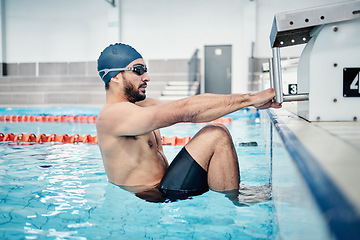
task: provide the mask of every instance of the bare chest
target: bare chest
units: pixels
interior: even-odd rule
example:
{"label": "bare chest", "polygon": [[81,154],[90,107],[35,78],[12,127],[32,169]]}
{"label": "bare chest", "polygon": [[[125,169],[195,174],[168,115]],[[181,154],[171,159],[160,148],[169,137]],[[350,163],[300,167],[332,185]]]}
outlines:
{"label": "bare chest", "polygon": [[156,135],[154,132],[151,132],[146,134],[137,136],[131,136],[121,137],[124,139],[122,139],[125,145],[131,146],[133,145],[144,150],[148,150],[157,149],[158,145]]}

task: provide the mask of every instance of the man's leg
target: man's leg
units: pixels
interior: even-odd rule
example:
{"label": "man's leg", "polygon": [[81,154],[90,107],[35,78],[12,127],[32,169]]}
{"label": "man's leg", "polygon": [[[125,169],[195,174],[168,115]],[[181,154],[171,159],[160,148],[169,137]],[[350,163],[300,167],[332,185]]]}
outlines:
{"label": "man's leg", "polygon": [[230,134],[226,127],[220,124],[212,124],[206,126],[199,131],[185,147],[188,152],[195,160],[208,174],[208,184],[210,189],[216,191],[225,191],[239,189],[240,177],[238,161],[237,155],[234,146],[231,135]]}

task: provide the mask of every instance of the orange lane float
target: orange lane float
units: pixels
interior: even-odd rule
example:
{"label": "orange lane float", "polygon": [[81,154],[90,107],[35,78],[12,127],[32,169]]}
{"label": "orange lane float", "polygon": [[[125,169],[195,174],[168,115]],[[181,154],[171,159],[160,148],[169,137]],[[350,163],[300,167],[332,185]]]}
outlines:
{"label": "orange lane float", "polygon": [[230,124],[232,122],[232,118],[228,117],[221,117],[221,118],[211,121],[213,123],[217,123]]}
{"label": "orange lane float", "polygon": [[81,142],[86,143],[92,143],[97,144],[97,136],[92,136],[88,134],[84,136],[81,136],[77,134],[75,135],[69,136],[66,134],[61,135],[53,134],[48,135],[48,136],[44,134],[39,134],[37,137],[36,135],[32,133],[28,134],[18,133],[19,134],[8,133],[4,135],[3,133],[0,133],[0,141],[7,142],[7,141],[16,142],[40,143],[50,142],[71,143],[77,143]]}
{"label": "orange lane float", "polygon": [[[0,115],[0,121],[5,122],[66,122],[87,123],[95,123],[98,117],[94,116],[81,116],[49,115],[16,115]],[[213,123],[218,123],[229,124],[232,122],[232,118],[228,117],[224,117],[211,121]]]}
{"label": "orange lane float", "polygon": [[5,122],[67,122],[88,123],[95,123],[97,118],[96,116],[66,116],[60,115],[62,116],[52,115],[28,115],[30,116],[25,115],[19,116],[21,115],[0,115],[0,121]]}
{"label": "orange lane float", "polygon": [[[93,136],[89,135],[82,136],[78,134],[72,136],[68,136],[67,134],[60,135],[54,134],[47,135],[43,134],[36,136],[32,133],[28,134],[18,133],[19,134],[8,133],[6,134],[0,133],[0,142],[5,142],[9,141],[14,142],[42,143],[49,142],[72,143],[78,143],[80,142],[97,144],[97,136]],[[74,116],[38,115],[22,115],[24,116],[16,115],[0,115],[0,122],[56,122],[91,123],[95,123],[97,118],[96,116]],[[179,145],[184,145],[192,139],[189,136],[181,138],[175,136],[173,137],[168,137],[162,136],[162,145],[170,145],[174,146]],[[211,122],[216,123],[230,124],[233,120],[229,117],[222,117]]]}
{"label": "orange lane float", "polygon": [[187,144],[191,139],[191,137],[187,136],[188,137],[179,138],[175,136],[173,137],[166,137],[162,136],[162,144],[165,145],[170,145],[174,146],[179,145],[183,146]]}
{"label": "orange lane float", "polygon": [[[0,142],[14,142],[35,143],[39,143],[39,144],[48,142],[71,143],[88,143],[97,144],[97,136],[92,136],[88,134],[84,136],[77,134],[70,136],[66,134],[61,135],[53,134],[48,135],[42,134],[36,135],[32,133],[28,134],[18,133],[19,134],[8,133],[6,134],[0,133]],[[192,139],[189,136],[181,138],[176,137],[166,137],[162,136],[162,145],[173,145],[171,146],[179,145],[184,145]]]}

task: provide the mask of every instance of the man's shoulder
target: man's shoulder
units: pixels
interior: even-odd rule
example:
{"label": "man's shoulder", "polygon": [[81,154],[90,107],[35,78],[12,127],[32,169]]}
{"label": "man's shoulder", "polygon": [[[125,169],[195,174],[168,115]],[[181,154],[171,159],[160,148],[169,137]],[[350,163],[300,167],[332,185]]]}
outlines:
{"label": "man's shoulder", "polygon": [[111,119],[114,117],[118,118],[122,118],[128,115],[134,108],[139,108],[135,104],[127,102],[117,102],[119,103],[108,104],[104,106],[103,106],[98,115],[98,121],[107,120]]}
{"label": "man's shoulder", "polygon": [[117,128],[120,126],[122,127],[120,129],[128,127],[128,124],[132,121],[129,121],[129,117],[134,116],[138,111],[139,107],[132,103],[126,102],[117,102],[119,103],[108,104],[102,107],[98,115],[96,125],[98,132],[107,132],[111,134],[115,133]]}

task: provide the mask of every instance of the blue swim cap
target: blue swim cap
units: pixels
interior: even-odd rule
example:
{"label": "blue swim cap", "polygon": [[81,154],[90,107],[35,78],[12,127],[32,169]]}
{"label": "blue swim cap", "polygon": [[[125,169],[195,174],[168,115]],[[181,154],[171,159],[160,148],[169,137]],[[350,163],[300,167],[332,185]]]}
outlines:
{"label": "blue swim cap", "polygon": [[137,59],[142,57],[135,49],[128,45],[120,43],[115,44],[111,45],[104,49],[97,61],[98,65],[97,69],[98,69],[100,76],[106,84],[112,78],[116,76],[120,71],[110,71],[102,78],[105,72],[100,70],[109,69],[124,68],[128,65],[133,61]]}

